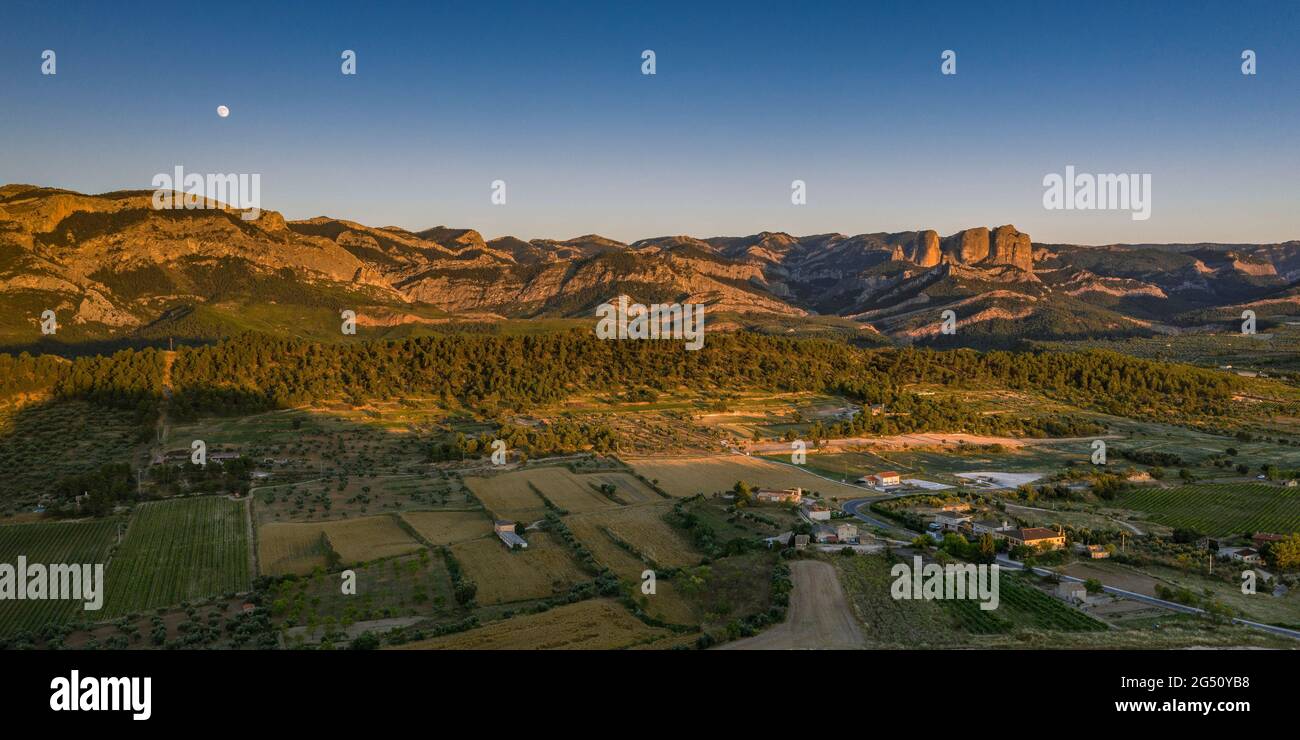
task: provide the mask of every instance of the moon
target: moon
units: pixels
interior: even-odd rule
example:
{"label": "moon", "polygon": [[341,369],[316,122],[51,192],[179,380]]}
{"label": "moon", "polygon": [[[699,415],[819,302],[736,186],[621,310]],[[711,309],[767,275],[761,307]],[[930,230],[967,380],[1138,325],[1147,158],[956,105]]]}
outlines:
{"label": "moon", "polygon": [[228,107],[224,105],[219,105],[216,110],[219,117],[224,118],[228,117],[230,112]]}

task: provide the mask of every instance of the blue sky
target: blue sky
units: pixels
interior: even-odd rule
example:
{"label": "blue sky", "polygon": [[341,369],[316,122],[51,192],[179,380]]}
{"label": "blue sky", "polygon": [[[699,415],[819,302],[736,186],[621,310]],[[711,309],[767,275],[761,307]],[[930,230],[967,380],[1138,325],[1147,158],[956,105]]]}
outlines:
{"label": "blue sky", "polygon": [[[1300,238],[1300,3],[1221,2],[775,3],[628,2],[87,4],[7,0],[0,9],[0,181],[36,183],[91,192],[148,187],[154,174],[182,165],[189,171],[261,173],[263,206],[297,219],[323,214],[415,229],[441,224],[477,228],[487,236],[566,237],[592,232],[626,240],[664,234],[735,235],[774,229],[798,234],[936,229],[944,235],[969,226],[1014,223],[1037,241],[1086,243],[1204,241],[1266,242]],[[1134,222],[1125,211],[1048,211],[1042,207],[1043,177],[1070,165],[1082,172],[1152,174],[1152,218]],[[57,51],[58,75],[40,75],[42,50]],[[358,75],[340,74],[340,52],[357,51]],[[1258,53],[1258,75],[1240,74],[1242,49]],[[807,182],[808,205],[789,203],[793,179]],[[957,51],[957,75],[940,75],[940,53]],[[490,182],[507,181],[507,205],[490,204]],[[657,52],[657,75],[640,74],[642,49]]]}

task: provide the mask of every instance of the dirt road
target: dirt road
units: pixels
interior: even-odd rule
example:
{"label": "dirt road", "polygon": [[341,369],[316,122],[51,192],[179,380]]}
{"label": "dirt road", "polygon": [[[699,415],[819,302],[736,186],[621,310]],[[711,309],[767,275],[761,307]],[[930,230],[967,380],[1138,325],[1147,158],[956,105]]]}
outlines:
{"label": "dirt road", "polygon": [[802,560],[790,563],[794,587],[786,621],[755,636],[724,644],[719,649],[756,650],[823,649],[849,649],[862,647],[864,640],[857,623],[849,607],[833,566],[819,561]]}

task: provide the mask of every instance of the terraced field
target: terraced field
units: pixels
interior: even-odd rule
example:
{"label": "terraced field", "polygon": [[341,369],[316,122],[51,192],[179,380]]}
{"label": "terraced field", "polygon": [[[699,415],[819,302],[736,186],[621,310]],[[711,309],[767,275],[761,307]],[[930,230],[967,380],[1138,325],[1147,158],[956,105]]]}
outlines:
{"label": "terraced field", "polygon": [[1148,513],[1154,521],[1174,527],[1188,527],[1207,534],[1222,535],[1261,531],[1281,533],[1300,531],[1300,489],[1249,483],[1197,484],[1166,489],[1150,488],[1137,490],[1123,495],[1118,502],[1123,507]]}
{"label": "terraced field", "polygon": [[247,590],[250,584],[250,569],[245,502],[210,496],[142,504],[134,514],[125,540],[106,572],[107,595],[102,617],[106,619],[151,608],[176,604],[181,601]]}
{"label": "terraced field", "polygon": [[[122,519],[81,522],[55,522],[0,526],[0,562],[16,566],[18,556],[24,556],[28,563],[53,564],[106,564]],[[83,602],[67,600],[7,600],[0,600],[0,636],[21,630],[38,628],[46,624],[57,624],[88,619],[95,620],[100,612],[83,610]]]}

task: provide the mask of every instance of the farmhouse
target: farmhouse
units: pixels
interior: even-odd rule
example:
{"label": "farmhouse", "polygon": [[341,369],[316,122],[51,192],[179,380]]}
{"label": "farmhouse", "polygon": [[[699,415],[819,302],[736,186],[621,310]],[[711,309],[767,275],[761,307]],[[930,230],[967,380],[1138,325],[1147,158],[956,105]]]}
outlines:
{"label": "farmhouse", "polygon": [[1084,602],[1087,598],[1087,591],[1085,585],[1079,582],[1066,582],[1064,581],[1058,584],[1056,591],[1056,595],[1060,598],[1068,602]]}
{"label": "farmhouse", "polygon": [[1023,545],[1040,550],[1055,550],[1065,546],[1065,536],[1063,531],[1055,531],[1045,528],[1035,527],[1022,529],[1016,528],[1004,530],[998,533],[1013,546]]}
{"label": "farmhouse", "polygon": [[821,525],[816,527],[813,533],[813,538],[816,543],[834,543],[838,541],[838,535],[836,529],[826,525]]}
{"label": "farmhouse", "polygon": [[900,484],[900,474],[893,471],[882,471],[859,480],[859,482],[864,482],[868,485],[880,487],[889,486],[896,486]]}
{"label": "farmhouse", "polygon": [[513,549],[517,547],[525,550],[528,546],[528,542],[518,535],[515,530],[515,523],[507,520],[494,520],[494,531],[508,548]]}
{"label": "farmhouse", "polygon": [[973,534],[977,536],[988,533],[999,537],[1003,531],[1011,528],[1008,522],[1004,521],[990,520],[971,521],[971,530]]}
{"label": "farmhouse", "polygon": [[1087,545],[1085,551],[1088,557],[1092,559],[1102,559],[1109,558],[1111,552],[1103,546],[1093,544],[1095,545]]}
{"label": "farmhouse", "polygon": [[859,534],[858,529],[855,525],[847,523],[841,523],[835,527],[835,533],[838,542],[854,542],[858,540]]}
{"label": "farmhouse", "polygon": [[1278,534],[1261,532],[1257,532],[1251,537],[1256,549],[1268,543],[1281,541],[1285,539],[1284,535]]}
{"label": "farmhouse", "polygon": [[791,503],[798,504],[802,498],[802,488],[792,488],[790,489],[758,489],[755,493],[755,499],[761,503]]}
{"label": "farmhouse", "polygon": [[804,502],[804,513],[811,521],[829,521],[831,518],[831,511],[824,505],[818,502]]}
{"label": "farmhouse", "polygon": [[934,522],[939,525],[942,530],[949,531],[958,531],[963,524],[968,523],[972,521],[972,516],[964,512],[956,511],[940,511],[935,515]]}
{"label": "farmhouse", "polygon": [[1262,560],[1259,551],[1252,548],[1243,548],[1230,554],[1230,557],[1234,560],[1252,564],[1258,563]]}

